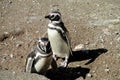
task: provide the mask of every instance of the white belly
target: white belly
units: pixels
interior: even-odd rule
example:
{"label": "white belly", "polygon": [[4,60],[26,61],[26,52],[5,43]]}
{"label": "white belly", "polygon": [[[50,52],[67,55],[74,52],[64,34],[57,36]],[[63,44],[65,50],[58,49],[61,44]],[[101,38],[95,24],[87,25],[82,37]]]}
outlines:
{"label": "white belly", "polygon": [[38,60],[38,61],[34,66],[35,70],[40,73],[42,73],[46,72],[46,71],[49,67],[51,63],[52,59],[52,54],[51,56],[44,58],[40,58],[40,60]]}
{"label": "white belly", "polygon": [[53,54],[57,55],[58,57],[62,57],[63,58],[67,56],[69,56],[69,48],[66,42],[62,39],[60,35],[56,30],[50,29],[48,27],[48,37],[50,41],[51,46],[52,48]]}

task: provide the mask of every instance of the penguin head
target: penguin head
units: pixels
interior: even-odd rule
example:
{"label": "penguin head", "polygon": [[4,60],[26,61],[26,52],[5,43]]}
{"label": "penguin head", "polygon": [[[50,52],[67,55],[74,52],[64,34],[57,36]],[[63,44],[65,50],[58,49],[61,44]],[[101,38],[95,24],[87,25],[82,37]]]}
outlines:
{"label": "penguin head", "polygon": [[61,15],[59,11],[52,11],[52,12],[48,14],[50,15],[45,16],[45,18],[50,20],[51,21],[61,21]]}
{"label": "penguin head", "polygon": [[40,40],[39,38],[38,44],[39,48],[44,52],[46,53],[50,53],[51,51],[50,43],[48,39],[49,38],[41,38]]}

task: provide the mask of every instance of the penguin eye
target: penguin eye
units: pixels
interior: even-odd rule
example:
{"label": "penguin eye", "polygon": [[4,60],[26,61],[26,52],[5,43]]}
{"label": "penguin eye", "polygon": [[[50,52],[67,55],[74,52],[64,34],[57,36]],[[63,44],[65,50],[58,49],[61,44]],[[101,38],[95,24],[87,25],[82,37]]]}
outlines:
{"label": "penguin eye", "polygon": [[51,15],[50,19],[51,17],[51,19],[54,18],[54,15]]}

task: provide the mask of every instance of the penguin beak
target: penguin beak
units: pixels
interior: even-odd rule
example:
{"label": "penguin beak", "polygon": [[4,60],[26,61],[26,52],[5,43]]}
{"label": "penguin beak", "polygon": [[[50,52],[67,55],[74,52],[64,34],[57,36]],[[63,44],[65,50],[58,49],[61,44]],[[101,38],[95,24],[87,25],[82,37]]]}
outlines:
{"label": "penguin beak", "polygon": [[44,46],[44,51],[47,52],[46,46],[45,48]]}
{"label": "penguin beak", "polygon": [[48,18],[49,20],[50,16],[51,15],[49,15],[45,16],[46,20]]}
{"label": "penguin beak", "polygon": [[45,52],[47,52],[47,46],[48,42],[45,42],[44,44],[44,48],[43,46]]}

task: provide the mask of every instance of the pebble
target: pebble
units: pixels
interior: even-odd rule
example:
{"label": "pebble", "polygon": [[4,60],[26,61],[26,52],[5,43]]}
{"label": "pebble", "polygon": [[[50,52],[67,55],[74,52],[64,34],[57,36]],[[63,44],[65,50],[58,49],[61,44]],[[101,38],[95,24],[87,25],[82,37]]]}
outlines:
{"label": "pebble", "polygon": [[10,57],[13,58],[13,54],[10,54]]}
{"label": "pebble", "polygon": [[119,35],[119,32],[115,32],[115,35]]}
{"label": "pebble", "polygon": [[80,67],[80,65],[76,65],[76,67]]}
{"label": "pebble", "polygon": [[7,43],[1,43],[1,45],[9,46],[9,44]]}
{"label": "pebble", "polygon": [[117,41],[120,42],[120,37],[119,38],[118,36]]}
{"label": "pebble", "polygon": [[92,71],[94,73],[97,71]]}
{"label": "pebble", "polygon": [[39,31],[34,32],[37,33],[39,33]]}
{"label": "pebble", "polygon": [[16,42],[16,46],[17,48],[21,46],[23,46],[21,45],[25,42],[19,41]]}
{"label": "pebble", "polygon": [[10,33],[8,32],[4,32],[5,35],[6,33],[6,35]]}
{"label": "pebble", "polygon": [[106,70],[105,68],[105,72],[109,72],[111,70],[107,68]]}
{"label": "pebble", "polygon": [[13,74],[16,74],[15,70],[14,72],[13,70]]}
{"label": "pebble", "polygon": [[86,40],[85,45],[89,45],[90,43],[91,42],[87,41]]}
{"label": "pebble", "polygon": [[111,35],[111,32],[110,34],[109,29],[103,29],[103,33],[107,35]]}
{"label": "pebble", "polygon": [[16,46],[17,48],[23,45],[21,44],[17,44]]}
{"label": "pebble", "polygon": [[104,42],[103,36],[100,36],[100,39],[101,43],[105,43]]}
{"label": "pebble", "polygon": [[72,49],[74,50],[77,51],[75,50],[80,50],[84,48],[84,44],[80,44],[74,47],[76,48]]}
{"label": "pebble", "polygon": [[88,73],[87,76],[88,77],[90,78],[93,77],[92,74]]}

